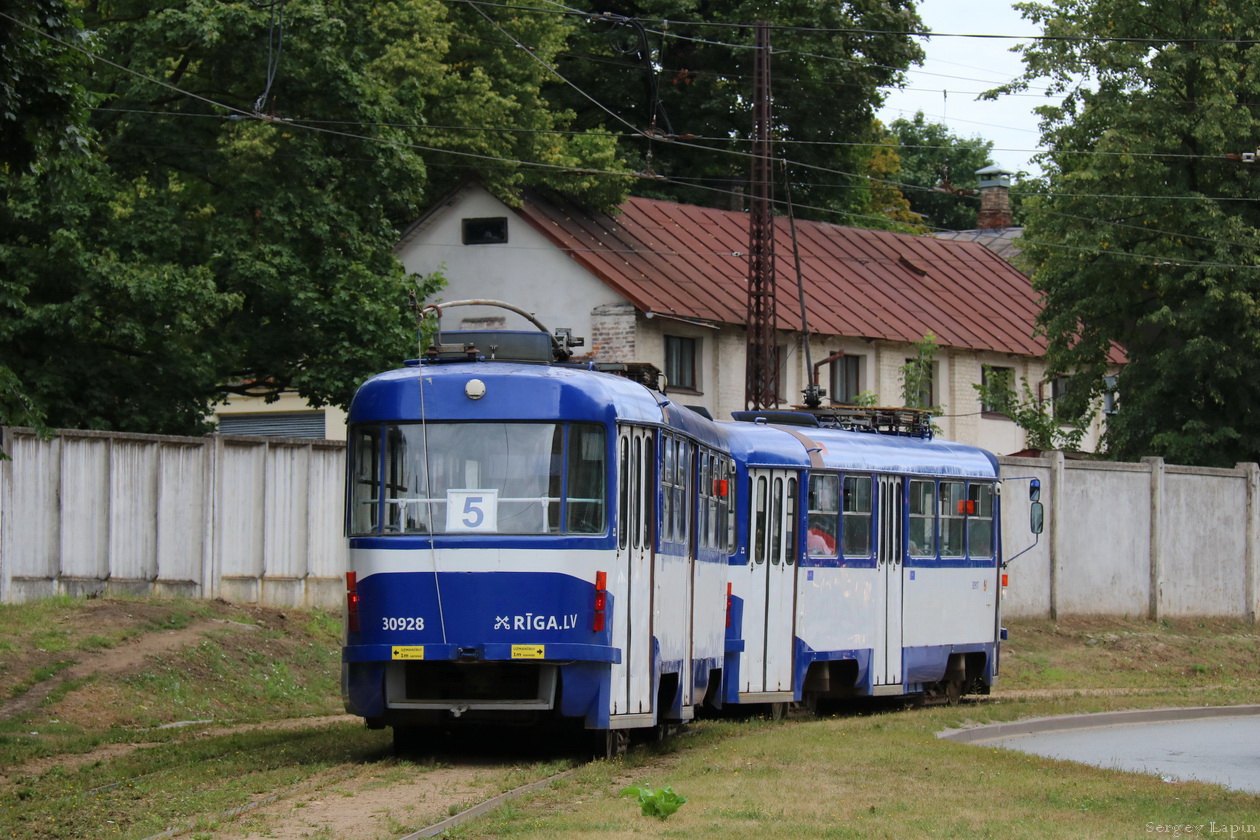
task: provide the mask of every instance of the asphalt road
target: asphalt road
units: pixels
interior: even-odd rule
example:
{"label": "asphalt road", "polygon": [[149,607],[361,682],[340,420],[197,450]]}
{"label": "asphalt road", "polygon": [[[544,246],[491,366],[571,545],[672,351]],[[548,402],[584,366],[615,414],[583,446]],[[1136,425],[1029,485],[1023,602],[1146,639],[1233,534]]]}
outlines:
{"label": "asphalt road", "polygon": [[941,733],[940,738],[993,746],[1103,767],[1157,775],[1169,781],[1203,781],[1238,790],[1260,794],[1260,705],[1139,711],[1048,718]]}

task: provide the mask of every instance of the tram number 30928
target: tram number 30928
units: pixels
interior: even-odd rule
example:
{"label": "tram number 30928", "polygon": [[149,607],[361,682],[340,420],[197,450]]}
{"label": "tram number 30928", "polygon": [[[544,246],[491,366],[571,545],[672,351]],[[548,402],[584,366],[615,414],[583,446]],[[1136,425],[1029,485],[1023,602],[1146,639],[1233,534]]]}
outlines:
{"label": "tram number 30928", "polygon": [[382,630],[389,631],[420,631],[425,629],[425,619],[422,617],[382,617]]}

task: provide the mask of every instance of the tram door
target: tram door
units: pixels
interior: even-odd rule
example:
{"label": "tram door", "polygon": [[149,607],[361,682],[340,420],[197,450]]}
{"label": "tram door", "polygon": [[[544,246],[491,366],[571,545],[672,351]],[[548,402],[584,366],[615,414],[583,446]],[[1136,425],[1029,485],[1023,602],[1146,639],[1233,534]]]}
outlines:
{"label": "tram door", "polygon": [[621,662],[612,665],[611,710],[613,714],[638,714],[652,712],[653,563],[655,483],[653,476],[655,457],[653,432],[648,429],[621,426],[618,433],[618,486],[617,599],[613,609],[612,645],[622,651]]}
{"label": "tram door", "polygon": [[878,593],[876,599],[877,611],[883,615],[877,621],[877,636],[872,667],[874,686],[902,686],[904,538],[903,478],[894,476],[879,476],[878,481],[878,510],[879,522],[876,582]]}
{"label": "tram door", "polygon": [[797,549],[797,473],[784,470],[750,470],[750,555],[748,564],[750,584],[744,610],[745,661],[740,673],[743,692],[767,692],[791,690],[793,679],[796,553]]}

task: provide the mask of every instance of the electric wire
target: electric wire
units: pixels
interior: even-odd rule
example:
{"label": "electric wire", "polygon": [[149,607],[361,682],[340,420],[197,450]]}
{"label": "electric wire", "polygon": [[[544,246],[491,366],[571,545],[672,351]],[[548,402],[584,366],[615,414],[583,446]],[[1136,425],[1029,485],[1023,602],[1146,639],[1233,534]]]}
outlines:
{"label": "electric wire", "polygon": [[[239,118],[252,118],[267,122],[282,122],[287,126],[397,147],[491,161],[495,163],[563,170],[568,172],[626,177],[637,177],[635,172],[603,170],[505,158],[398,141],[334,130],[296,120],[277,120],[266,115],[252,114],[236,107],[219,102],[119,64],[75,44],[69,43],[0,11],[0,16],[53,41],[163,88],[227,111]],[[1203,261],[1190,261],[1178,258],[1160,259],[1151,256],[1108,249],[1099,249],[1048,243],[1031,243],[1081,252],[1112,256],[1129,256],[1143,261],[1192,267],[1255,268],[1259,266]],[[899,182],[796,162],[797,166],[895,186]],[[633,125],[616,115],[570,81],[560,76],[569,85],[640,135]],[[494,27],[550,70],[556,72],[494,21],[487,17]],[[686,143],[679,143],[704,150],[721,152],[747,157],[751,154]],[[691,183],[693,188],[740,196],[741,192]],[[1142,196],[1148,198],[1175,200],[1218,200],[1212,197]],[[847,217],[887,223],[887,218],[848,213]],[[1077,197],[1094,198],[1136,198],[1128,195],[1102,196],[1095,194],[1081,194]],[[797,205],[807,209],[831,213],[840,212],[831,208],[808,205]],[[685,184],[686,182],[653,175],[654,180]],[[458,0],[470,6],[487,5],[476,0]],[[1231,201],[1252,201],[1257,199],[1222,197]],[[771,199],[777,205],[782,201]],[[914,185],[904,185],[918,190]]]}
{"label": "electric wire", "polygon": [[262,115],[266,107],[268,98],[277,73],[283,44],[283,15],[285,0],[270,0],[270,2],[259,2],[253,0],[253,5],[257,8],[271,11],[267,41],[267,57],[264,90],[254,102],[254,113]]}

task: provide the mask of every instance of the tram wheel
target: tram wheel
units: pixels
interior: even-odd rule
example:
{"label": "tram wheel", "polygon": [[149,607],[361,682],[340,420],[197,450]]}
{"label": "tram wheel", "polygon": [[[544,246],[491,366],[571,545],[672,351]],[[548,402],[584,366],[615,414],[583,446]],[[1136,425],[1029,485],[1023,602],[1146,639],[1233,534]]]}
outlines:
{"label": "tram wheel", "polygon": [[611,759],[626,753],[630,745],[630,730],[622,729],[591,730],[591,752],[594,759]]}
{"label": "tram wheel", "polygon": [[786,719],[789,704],[785,702],[779,703],[770,703],[766,704],[765,716],[770,720],[775,721],[781,721]]}
{"label": "tram wheel", "polygon": [[944,694],[946,704],[951,706],[956,705],[960,702],[962,694],[962,685],[961,681],[955,680],[947,680],[944,684]]}

